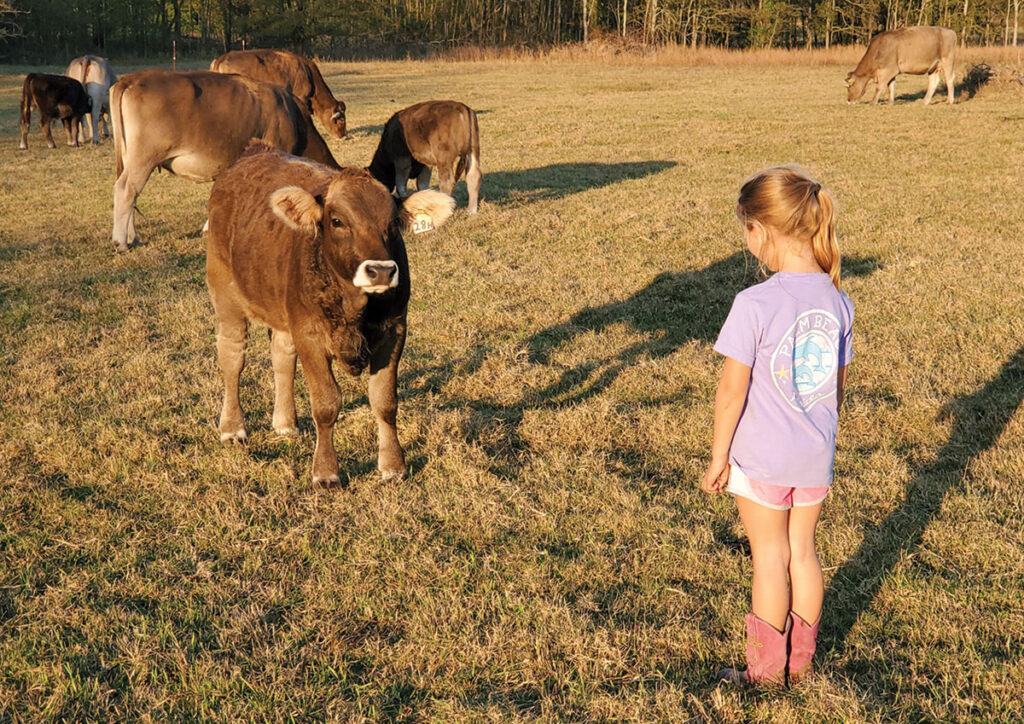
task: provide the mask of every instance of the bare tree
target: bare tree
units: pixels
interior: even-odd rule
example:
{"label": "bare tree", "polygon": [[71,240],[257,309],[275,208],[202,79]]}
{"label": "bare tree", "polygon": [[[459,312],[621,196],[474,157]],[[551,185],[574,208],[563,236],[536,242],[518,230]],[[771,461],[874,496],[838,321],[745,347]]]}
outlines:
{"label": "bare tree", "polygon": [[22,35],[20,26],[16,22],[14,18],[20,11],[13,7],[8,0],[0,0],[0,38],[17,37]]}

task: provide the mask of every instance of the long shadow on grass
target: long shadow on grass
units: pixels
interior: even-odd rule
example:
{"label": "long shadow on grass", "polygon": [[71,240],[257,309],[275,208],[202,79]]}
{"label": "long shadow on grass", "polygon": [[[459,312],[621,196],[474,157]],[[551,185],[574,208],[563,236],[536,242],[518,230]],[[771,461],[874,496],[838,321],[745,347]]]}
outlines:
{"label": "long shadow on grass", "polygon": [[919,547],[925,528],[938,513],[947,494],[961,488],[971,462],[994,444],[1024,399],[1024,346],[1005,363],[996,377],[972,394],[956,398],[945,407],[944,413],[952,416],[952,433],[933,461],[919,468],[908,485],[903,503],[878,525],[870,527],[859,550],[836,571],[825,594],[827,604],[822,635],[822,648],[835,651],[843,647],[852,628],[862,614],[870,608],[882,585],[902,558]]}
{"label": "long shadow on grass", "polygon": [[485,172],[482,185],[482,195],[488,202],[497,204],[526,203],[544,200],[558,199],[587,190],[606,186],[622,181],[647,177],[676,166],[673,161],[643,161],[637,162],[603,163],[560,163],[537,168],[512,171]]}
{"label": "long shadow on grass", "polygon": [[[609,388],[622,373],[639,364],[668,357],[690,342],[697,341],[708,343],[716,338],[736,293],[754,281],[754,267],[741,251],[697,271],[661,273],[648,285],[627,299],[585,309],[564,322],[537,333],[526,342],[530,363],[551,365],[553,354],[580,336],[601,333],[611,326],[624,325],[632,331],[642,333],[643,340],[605,358],[595,358],[564,368],[557,380],[542,389],[528,391],[520,401],[510,405],[498,405],[485,400],[453,400],[446,406],[473,411],[467,422],[466,438],[481,443],[492,461],[491,472],[504,477],[515,477],[519,473],[521,453],[529,447],[520,437],[519,429],[525,413],[530,410],[556,408],[582,402],[599,395]],[[481,361],[480,355],[473,355],[464,363],[419,375],[419,390],[437,389],[453,376],[476,369]],[[878,266],[872,258],[849,258],[843,263],[846,278],[870,273]],[[641,406],[659,405],[670,400],[647,398],[639,402]]]}
{"label": "long shadow on grass", "polygon": [[[961,79],[954,82],[954,96],[955,100],[963,101],[972,99],[984,85],[988,83],[995,75],[991,68],[983,64],[973,66],[966,74],[962,74]],[[911,103],[923,100],[927,89],[922,89],[916,92],[899,94],[894,97],[897,102]],[[947,103],[945,80],[941,80],[932,98],[931,103]]]}

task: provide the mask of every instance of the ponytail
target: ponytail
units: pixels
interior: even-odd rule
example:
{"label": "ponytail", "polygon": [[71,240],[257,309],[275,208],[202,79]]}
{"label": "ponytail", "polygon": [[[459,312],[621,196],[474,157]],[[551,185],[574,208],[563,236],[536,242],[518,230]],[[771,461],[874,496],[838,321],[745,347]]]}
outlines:
{"label": "ponytail", "polygon": [[741,188],[736,209],[744,223],[770,227],[788,236],[809,242],[816,263],[828,274],[836,288],[840,288],[840,253],[835,231],[837,210],[832,195],[798,166],[781,166],[764,170],[746,180]]}
{"label": "ponytail", "polygon": [[836,289],[840,289],[841,260],[839,247],[835,232],[835,204],[829,192],[818,185],[818,189],[814,193],[818,206],[818,227],[812,238],[813,253],[815,260],[824,271],[828,273]]}

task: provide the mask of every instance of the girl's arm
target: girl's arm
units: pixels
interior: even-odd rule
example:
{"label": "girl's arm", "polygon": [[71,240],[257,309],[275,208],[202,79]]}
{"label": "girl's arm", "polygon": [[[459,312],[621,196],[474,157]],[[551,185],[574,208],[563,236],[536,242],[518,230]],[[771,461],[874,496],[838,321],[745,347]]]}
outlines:
{"label": "girl's arm", "polygon": [[843,366],[839,368],[837,375],[837,413],[840,412],[844,401],[844,392],[848,366]]}
{"label": "girl's arm", "polygon": [[716,394],[711,462],[704,475],[701,486],[704,491],[710,493],[722,492],[728,483],[729,471],[728,455],[737,424],[745,403],[751,376],[751,367],[727,356]]}

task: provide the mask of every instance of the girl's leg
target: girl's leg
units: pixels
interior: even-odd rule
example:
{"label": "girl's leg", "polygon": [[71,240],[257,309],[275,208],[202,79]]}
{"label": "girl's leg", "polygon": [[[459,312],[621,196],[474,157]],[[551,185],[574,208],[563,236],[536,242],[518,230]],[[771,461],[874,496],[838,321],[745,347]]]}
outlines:
{"label": "girl's leg", "polygon": [[753,562],[752,611],[759,618],[781,632],[785,629],[790,607],[790,596],[787,575],[790,564],[789,511],[772,509],[740,496],[735,496],[740,515],[750,543]]}
{"label": "girl's leg", "polygon": [[821,613],[823,594],[823,579],[815,548],[815,530],[822,506],[820,502],[815,505],[803,507],[794,506],[791,512],[789,526],[791,555],[790,572],[792,591],[792,605],[789,655],[787,665],[788,680],[791,686],[811,676]]}
{"label": "girl's leg", "polygon": [[816,526],[821,512],[822,502],[812,506],[794,506],[790,511],[788,527],[788,535],[790,555],[789,572],[791,587],[791,610],[806,622],[812,624],[818,620],[821,612],[824,588],[821,568],[816,554],[815,539]]}

